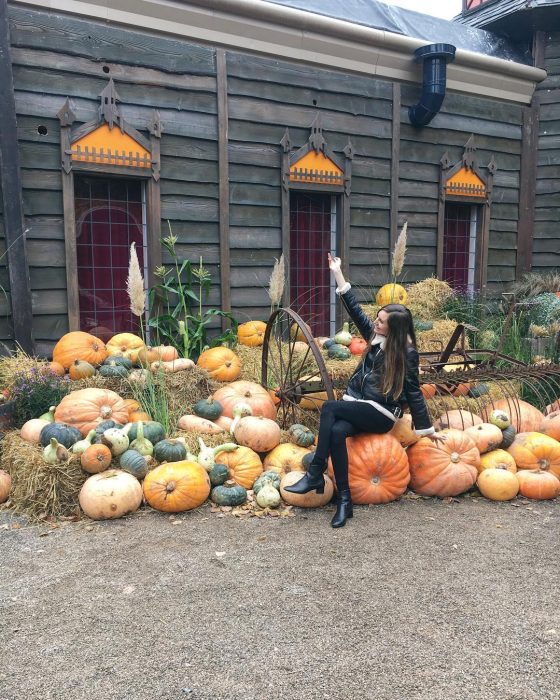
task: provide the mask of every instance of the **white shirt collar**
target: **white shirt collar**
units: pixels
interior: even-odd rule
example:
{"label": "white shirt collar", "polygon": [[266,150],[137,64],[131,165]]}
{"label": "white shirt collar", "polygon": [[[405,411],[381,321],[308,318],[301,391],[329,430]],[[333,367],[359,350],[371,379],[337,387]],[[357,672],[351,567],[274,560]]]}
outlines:
{"label": "white shirt collar", "polygon": [[384,350],[385,345],[386,341],[386,336],[378,335],[376,334],[372,340],[370,345],[374,346],[379,345],[381,350]]}

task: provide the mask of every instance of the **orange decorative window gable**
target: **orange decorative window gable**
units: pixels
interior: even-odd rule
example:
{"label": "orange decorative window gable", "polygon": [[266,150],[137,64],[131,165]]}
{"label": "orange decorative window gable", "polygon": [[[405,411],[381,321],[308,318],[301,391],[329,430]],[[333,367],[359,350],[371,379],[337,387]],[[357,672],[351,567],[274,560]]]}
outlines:
{"label": "orange decorative window gable", "polygon": [[108,124],[103,124],[93,131],[74,142],[71,147],[72,161],[145,168],[151,168],[151,153],[142,146],[130,136],[117,127],[110,128]]}
{"label": "orange decorative window gable", "polygon": [[446,181],[446,195],[464,196],[469,197],[486,197],[486,185],[476,173],[467,167],[464,167]]}
{"label": "orange decorative window gable", "polygon": [[339,185],[343,184],[343,172],[335,163],[322,153],[317,154],[314,150],[311,150],[290,167],[290,180],[297,182],[308,182],[315,183]]}

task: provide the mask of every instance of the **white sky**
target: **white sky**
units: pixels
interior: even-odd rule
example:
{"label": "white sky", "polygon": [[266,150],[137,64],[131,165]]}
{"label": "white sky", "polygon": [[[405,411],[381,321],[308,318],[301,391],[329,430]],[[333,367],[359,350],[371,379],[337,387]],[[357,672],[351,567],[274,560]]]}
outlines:
{"label": "white sky", "polygon": [[462,9],[462,0],[381,0],[386,4],[394,5],[408,9],[448,19],[450,19],[460,13]]}

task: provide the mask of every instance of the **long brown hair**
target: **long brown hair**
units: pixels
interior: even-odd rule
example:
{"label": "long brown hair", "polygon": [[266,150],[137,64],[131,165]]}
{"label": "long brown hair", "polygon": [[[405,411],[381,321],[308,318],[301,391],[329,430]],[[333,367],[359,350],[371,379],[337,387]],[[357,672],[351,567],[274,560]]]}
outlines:
{"label": "long brown hair", "polygon": [[[384,365],[381,384],[381,391],[386,396],[396,399],[401,395],[404,387],[407,367],[407,349],[410,344],[416,349],[416,339],[411,311],[401,304],[389,304],[380,308],[379,311],[385,311],[388,315],[387,322],[389,331],[386,337],[384,349]],[[374,330],[363,356],[364,360],[375,334]]]}

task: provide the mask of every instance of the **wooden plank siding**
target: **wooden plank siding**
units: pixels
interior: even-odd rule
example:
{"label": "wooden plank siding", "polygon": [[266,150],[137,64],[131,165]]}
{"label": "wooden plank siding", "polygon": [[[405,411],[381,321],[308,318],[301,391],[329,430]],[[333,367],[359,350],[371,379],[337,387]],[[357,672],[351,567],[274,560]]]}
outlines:
{"label": "wooden plank siding", "polygon": [[515,279],[521,140],[522,107],[480,98],[465,98],[458,94],[448,92],[439,113],[427,127],[420,129],[412,127],[408,118],[408,107],[419,101],[419,89],[407,86],[402,89],[401,132],[401,152],[399,196],[399,214],[409,221],[408,249],[405,269],[407,282],[414,282],[436,272],[437,213],[439,192],[440,161],[446,150],[452,163],[459,161],[463,154],[465,142],[474,134],[476,150],[475,155],[477,165],[483,172],[493,156],[498,166],[493,186],[488,254],[488,292],[493,293],[501,292],[506,284]]}
{"label": "wooden plank siding", "polygon": [[[162,235],[168,235],[168,221],[178,239],[177,250],[180,256],[198,262],[200,255],[212,273],[213,285],[208,302],[209,306],[220,306],[219,259],[216,77],[214,50],[56,15],[10,7],[14,79],[23,188],[24,212],[26,219],[35,334],[39,351],[48,353],[55,341],[68,329],[60,148],[60,126],[56,115],[67,96],[71,99],[78,123],[96,119],[100,95],[110,76],[115,79],[124,118],[146,135],[155,108],[159,110],[164,129],[161,140],[161,203]],[[164,253],[163,262],[170,265],[171,259]]]}
{"label": "wooden plank siding", "polygon": [[537,161],[537,171],[532,270],[544,272],[553,268],[560,268],[560,229],[558,223],[560,207],[560,32],[545,32],[544,66],[548,74],[546,80],[539,84],[536,93],[540,102],[539,119],[539,131]]}
{"label": "wooden plank siding", "polygon": [[[68,96],[78,124],[96,118],[100,93],[112,76],[121,99],[123,118],[145,135],[156,108],[163,124],[160,173],[162,236],[171,229],[178,238],[178,255],[206,265],[213,279],[207,307],[220,308],[227,297],[220,245],[229,234],[229,295],[232,311],[239,321],[269,318],[268,284],[274,261],[282,253],[281,141],[287,127],[293,149],[306,144],[313,119],[320,113],[323,134],[330,148],[340,155],[350,139],[353,151],[348,246],[349,277],[361,300],[371,300],[377,288],[389,280],[390,245],[405,219],[409,224],[404,283],[411,283],[436,273],[440,161],[446,150],[452,163],[460,159],[469,136],[474,133],[477,165],[484,171],[492,157],[496,161],[488,254],[488,290],[498,294],[515,276],[519,206],[522,123],[522,106],[448,92],[439,115],[423,130],[411,127],[407,108],[418,101],[421,87],[385,81],[232,51],[225,51],[227,124],[219,123],[215,49],[50,12],[10,6],[10,24],[24,209],[26,220],[35,335],[38,348],[46,353],[68,328],[59,122],[56,114]],[[540,86],[541,110],[533,266],[542,268],[558,263],[560,243],[557,225],[560,161],[560,34],[553,34],[547,44],[548,80]],[[227,163],[228,183],[220,182],[219,158]],[[226,232],[224,196],[229,199],[228,227]],[[0,260],[0,283],[8,277]],[[172,264],[164,249],[163,263]],[[227,153],[222,146],[227,132]],[[400,114],[398,129],[392,122]]]}

